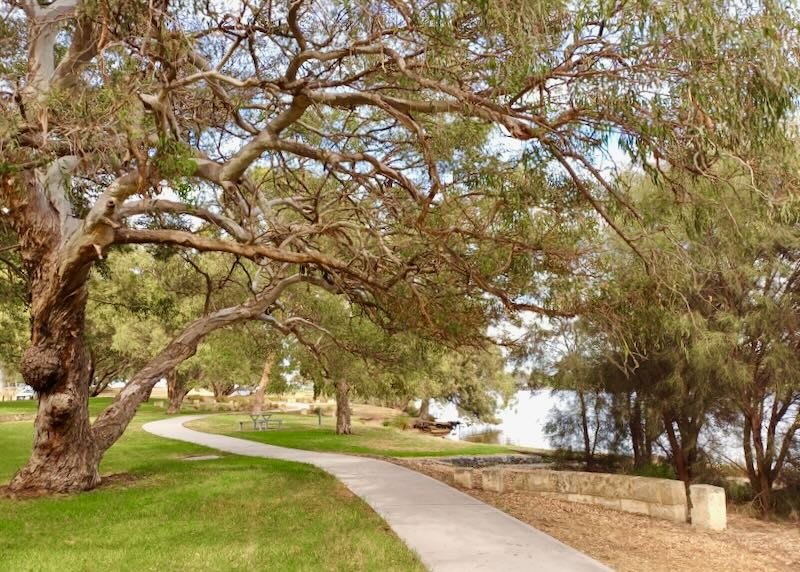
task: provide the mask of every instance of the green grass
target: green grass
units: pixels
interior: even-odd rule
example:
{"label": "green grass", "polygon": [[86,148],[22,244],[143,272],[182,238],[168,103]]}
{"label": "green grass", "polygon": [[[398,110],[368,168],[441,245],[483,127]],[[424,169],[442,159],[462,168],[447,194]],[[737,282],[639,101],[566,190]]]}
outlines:
{"label": "green grass", "polygon": [[[70,496],[24,500],[0,499],[0,571],[187,570],[342,570],[424,570],[420,563],[374,512],[329,475],[309,465],[272,460],[225,456],[216,460],[185,462],[181,457],[210,453],[208,449],[152,436],[141,430],[141,423],[163,417],[156,409],[145,404],[123,438],[108,452],[101,468],[103,475],[123,473],[125,477],[91,492]],[[31,421],[0,423],[0,483],[6,483],[28,456],[32,437]],[[0,415],[35,412],[34,403],[0,403]],[[97,413],[108,400],[92,400],[91,412]]]}
{"label": "green grass", "polygon": [[413,457],[471,455],[507,453],[513,450],[505,446],[462,442],[427,435],[411,430],[405,431],[392,427],[375,426],[357,422],[354,417],[353,435],[335,435],[335,418],[322,417],[322,426],[318,426],[318,419],[315,415],[279,414],[272,418],[284,420],[282,428],[265,431],[239,431],[239,421],[249,421],[248,415],[236,414],[223,414],[211,416],[188,423],[187,427],[214,433],[219,433],[285,447],[318,451],[393,457]]}

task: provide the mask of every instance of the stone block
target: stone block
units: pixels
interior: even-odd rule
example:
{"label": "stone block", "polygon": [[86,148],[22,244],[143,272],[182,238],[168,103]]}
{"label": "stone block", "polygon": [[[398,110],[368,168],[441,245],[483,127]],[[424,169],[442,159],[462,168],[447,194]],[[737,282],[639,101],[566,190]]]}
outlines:
{"label": "stone block", "polygon": [[621,500],[614,498],[609,498],[597,496],[590,497],[592,500],[592,504],[615,510],[621,510]]}
{"label": "stone block", "polygon": [[620,499],[620,510],[630,513],[649,515],[650,513],[650,505],[642,501],[627,499]]}
{"label": "stone block", "polygon": [[564,492],[577,495],[586,495],[603,496],[605,489],[603,475],[598,473],[591,473],[571,472],[564,472],[565,479],[565,483],[562,487]]}
{"label": "stone block", "polygon": [[571,493],[566,494],[560,494],[560,498],[569,502],[572,502],[584,504],[596,504],[595,498],[590,495],[577,494]]}
{"label": "stone block", "polygon": [[529,470],[521,469],[505,468],[504,470],[510,490],[525,491],[527,490],[527,481],[528,475],[532,472]]}
{"label": "stone block", "polygon": [[686,488],[683,481],[664,479],[653,479],[659,481],[658,488],[658,497],[660,504],[667,505],[681,505],[685,506],[687,502]]}
{"label": "stone block", "polygon": [[454,470],[453,475],[454,481],[456,485],[465,488],[469,489],[473,488],[473,470],[471,469],[459,468]]}
{"label": "stone block", "polygon": [[622,475],[616,475],[600,473],[575,473],[576,477],[575,493],[615,499],[628,498],[632,497],[632,485],[630,477]]}
{"label": "stone block", "polygon": [[531,492],[558,492],[558,473],[554,471],[541,470],[543,471],[532,471],[527,474],[525,480],[525,488]]}
{"label": "stone block", "polygon": [[632,491],[631,498],[637,500],[648,503],[658,503],[659,499],[657,487],[653,479],[642,477],[632,477]]}
{"label": "stone block", "polygon": [[496,492],[504,492],[505,486],[504,487],[505,471],[501,468],[495,468],[493,469],[486,469],[482,471],[482,487],[484,490]]}
{"label": "stone block", "polygon": [[671,505],[649,504],[649,513],[651,517],[670,521],[678,523],[687,523],[687,505]]}
{"label": "stone block", "polygon": [[719,531],[725,529],[727,525],[726,502],[724,488],[709,485],[690,485],[691,511],[691,524],[695,527]]}

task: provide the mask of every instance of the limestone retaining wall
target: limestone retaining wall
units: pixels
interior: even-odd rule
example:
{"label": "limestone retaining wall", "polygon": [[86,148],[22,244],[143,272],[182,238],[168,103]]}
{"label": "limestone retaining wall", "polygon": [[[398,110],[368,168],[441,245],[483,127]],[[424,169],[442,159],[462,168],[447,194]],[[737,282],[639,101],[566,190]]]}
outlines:
{"label": "limestone retaining wall", "polygon": [[688,508],[685,488],[682,482],[673,480],[621,475],[568,471],[512,471],[510,477],[519,489],[554,497],[573,502],[599,505],[613,509],[650,516],[675,522],[686,522]]}
{"label": "limestone retaining wall", "polygon": [[[683,481],[634,476],[574,471],[560,471],[506,467],[497,467],[481,469],[456,468],[437,463],[437,473],[447,481],[463,488],[480,488],[484,490],[498,492],[510,491],[527,492],[573,502],[599,505],[607,508],[644,515],[685,524],[689,519],[689,505]],[[723,530],[726,526],[726,502],[724,488],[707,485],[692,485],[690,489],[691,501],[691,523],[694,527],[713,530]]]}
{"label": "limestone retaining wall", "polygon": [[512,490],[537,494],[568,501],[599,505],[604,507],[682,523],[687,522],[688,506],[685,488],[681,481],[633,476],[571,471],[531,470],[508,468],[493,468],[481,470],[455,469],[453,474],[455,483],[466,488],[478,487],[497,492]]}

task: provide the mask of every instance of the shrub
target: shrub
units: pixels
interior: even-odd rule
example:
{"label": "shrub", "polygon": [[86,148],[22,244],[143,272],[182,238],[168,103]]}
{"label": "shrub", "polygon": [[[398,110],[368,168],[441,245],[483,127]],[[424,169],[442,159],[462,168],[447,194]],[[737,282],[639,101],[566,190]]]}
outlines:
{"label": "shrub", "polygon": [[663,463],[649,463],[638,468],[634,468],[631,472],[632,475],[647,477],[667,479],[676,479],[677,477],[673,467],[669,464]]}
{"label": "shrub", "polygon": [[413,428],[414,421],[409,415],[405,414],[400,414],[388,420],[384,421],[384,426],[389,426],[397,428],[403,430],[408,430]]}

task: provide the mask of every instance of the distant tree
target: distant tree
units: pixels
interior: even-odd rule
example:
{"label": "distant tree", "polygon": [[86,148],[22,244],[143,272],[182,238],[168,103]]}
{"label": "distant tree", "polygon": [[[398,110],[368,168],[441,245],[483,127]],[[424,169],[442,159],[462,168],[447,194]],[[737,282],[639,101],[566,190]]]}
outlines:
{"label": "distant tree", "polygon": [[[608,255],[598,261],[598,272],[602,277],[581,319],[596,335],[592,352],[572,354],[558,365],[555,379],[579,392],[587,381],[619,397],[609,402],[625,414],[635,457],[649,456],[653,437],[663,433],[677,475],[688,484],[696,477],[696,465],[701,461],[700,436],[713,416],[725,418],[741,428],[746,469],[762,510],[769,512],[771,491],[789,457],[800,425],[800,392],[798,360],[798,287],[800,260],[797,238],[796,179],[783,180],[792,159],[792,144],[786,144],[748,176],[734,177],[724,169],[738,169],[738,165],[720,164],[718,181],[675,178],[686,193],[684,204],[674,205],[642,178],[631,179],[630,203],[642,219],[659,230],[639,245],[647,264],[623,247],[611,245]],[[661,425],[653,428],[654,417]]]}

